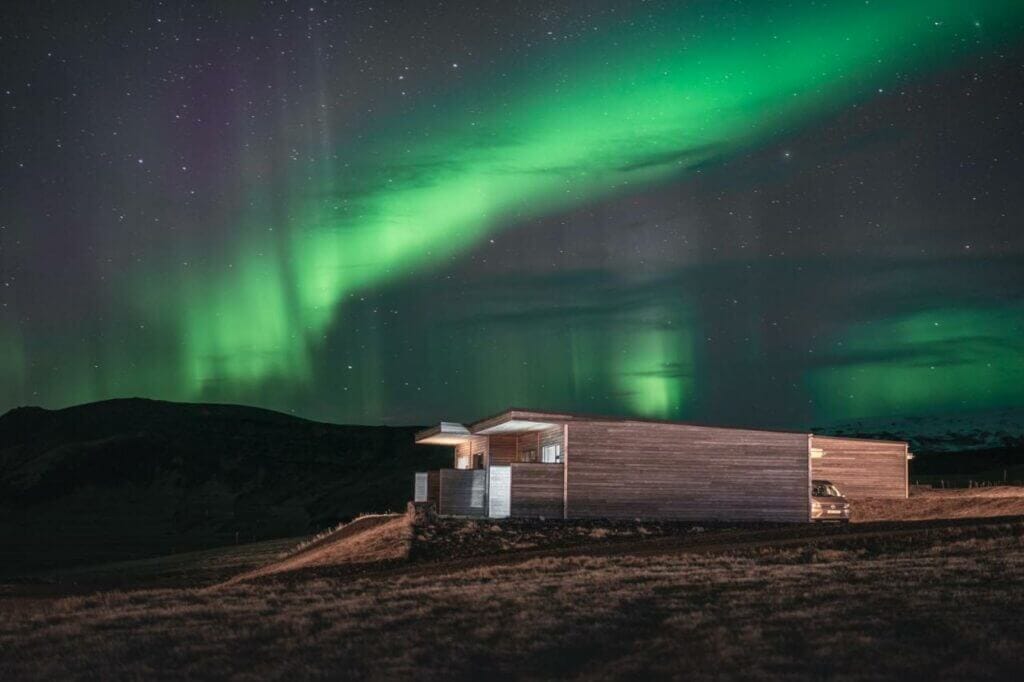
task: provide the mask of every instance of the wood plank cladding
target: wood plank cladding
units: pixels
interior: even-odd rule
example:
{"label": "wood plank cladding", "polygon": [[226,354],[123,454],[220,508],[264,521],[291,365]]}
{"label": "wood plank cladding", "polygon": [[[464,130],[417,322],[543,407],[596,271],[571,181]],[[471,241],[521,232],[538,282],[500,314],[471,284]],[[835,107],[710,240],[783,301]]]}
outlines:
{"label": "wood plank cladding", "polygon": [[453,465],[454,468],[471,468],[472,464],[471,449],[471,444],[467,441],[456,445],[455,449]]}
{"label": "wood plank cladding", "polygon": [[[474,464],[474,456],[479,455],[481,456],[482,461],[486,462],[488,446],[488,438],[485,436],[476,436],[467,441],[454,446],[453,468],[473,468]],[[464,462],[464,466],[460,466],[460,460]]]}
{"label": "wood plank cladding", "polygon": [[[470,440],[470,448],[473,459],[479,454],[485,463],[488,455],[488,437],[476,436]],[[471,459],[471,466],[473,466]]]}
{"label": "wood plank cladding", "polygon": [[440,472],[438,513],[457,516],[484,516],[486,512],[486,469],[469,470],[441,469]]}
{"label": "wood plank cladding", "polygon": [[513,463],[512,467],[511,486],[511,517],[529,517],[562,518],[563,512],[563,466],[555,464],[523,463]]}
{"label": "wood plank cladding", "polygon": [[551,445],[562,445],[563,435],[563,425],[556,425],[552,427],[539,432],[538,431],[539,437],[540,448]]}
{"label": "wood plank cladding", "polygon": [[649,422],[573,420],[569,426],[567,442],[566,511],[569,518],[675,518],[687,520],[772,521],[806,522],[809,518],[809,459],[808,435]]}
{"label": "wood plank cladding", "polygon": [[906,443],[830,437],[813,435],[811,443],[812,447],[822,449],[824,457],[812,460],[812,478],[832,481],[848,498],[871,497],[907,498],[907,454]]}
{"label": "wood plank cladding", "polygon": [[489,461],[490,465],[506,465],[511,463],[516,460],[517,446],[517,437],[514,433],[504,435],[493,435],[485,438],[489,440],[488,448],[489,450]]}
{"label": "wood plank cladding", "polygon": [[[538,462],[540,458],[540,437],[538,432],[528,432],[517,435],[517,445],[516,462]],[[531,455],[533,459],[528,459]]]}

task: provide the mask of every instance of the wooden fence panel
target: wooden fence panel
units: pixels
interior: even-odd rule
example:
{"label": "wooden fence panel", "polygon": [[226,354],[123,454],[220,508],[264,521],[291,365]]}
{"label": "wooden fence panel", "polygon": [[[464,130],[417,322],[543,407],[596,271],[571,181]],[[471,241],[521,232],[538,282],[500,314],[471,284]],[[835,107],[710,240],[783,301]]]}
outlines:
{"label": "wooden fence panel", "polygon": [[486,469],[466,470],[443,469],[440,472],[440,502],[438,511],[442,514],[460,516],[484,516],[486,512],[485,502],[486,482]]}

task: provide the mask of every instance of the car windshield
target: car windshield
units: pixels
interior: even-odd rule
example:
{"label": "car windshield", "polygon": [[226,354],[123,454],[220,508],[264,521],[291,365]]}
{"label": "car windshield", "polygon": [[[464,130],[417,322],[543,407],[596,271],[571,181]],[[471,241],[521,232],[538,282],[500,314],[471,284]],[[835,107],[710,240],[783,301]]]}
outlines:
{"label": "car windshield", "polygon": [[812,495],[818,497],[841,497],[842,495],[838,489],[833,484],[822,484],[814,484]]}

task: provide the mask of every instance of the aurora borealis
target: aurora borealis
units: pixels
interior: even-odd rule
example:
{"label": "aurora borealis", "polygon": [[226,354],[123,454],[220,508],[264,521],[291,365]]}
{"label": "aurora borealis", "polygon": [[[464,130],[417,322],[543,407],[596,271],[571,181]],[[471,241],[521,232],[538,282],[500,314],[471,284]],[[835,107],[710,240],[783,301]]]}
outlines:
{"label": "aurora borealis", "polygon": [[863,416],[977,410],[1024,404],[1024,238],[1021,234],[1021,68],[1024,7],[1018,2],[900,1],[884,3],[574,3],[433,7],[268,3],[247,9],[198,4],[21,10],[4,35],[0,234],[0,409],[22,404],[60,405],[126,395],[255,404],[337,422],[410,422],[479,416],[509,405],[782,426]]}

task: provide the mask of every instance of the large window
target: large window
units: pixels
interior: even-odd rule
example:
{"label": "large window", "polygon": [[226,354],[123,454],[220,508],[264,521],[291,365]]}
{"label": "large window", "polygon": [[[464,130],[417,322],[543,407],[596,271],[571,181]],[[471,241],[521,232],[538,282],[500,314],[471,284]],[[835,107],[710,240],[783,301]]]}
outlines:
{"label": "large window", "polygon": [[546,445],[542,447],[541,460],[542,463],[562,463],[562,459],[561,444],[553,444],[551,445]]}

